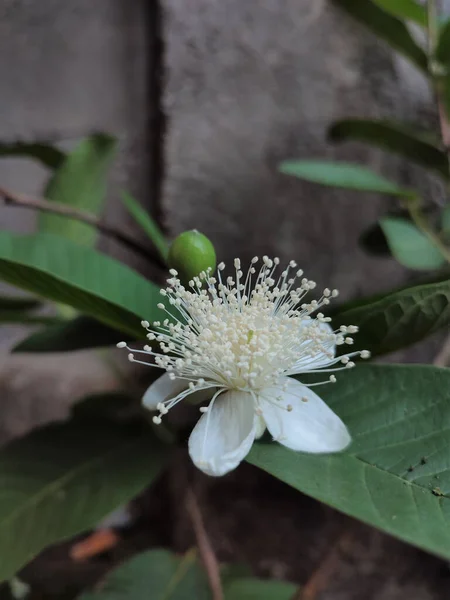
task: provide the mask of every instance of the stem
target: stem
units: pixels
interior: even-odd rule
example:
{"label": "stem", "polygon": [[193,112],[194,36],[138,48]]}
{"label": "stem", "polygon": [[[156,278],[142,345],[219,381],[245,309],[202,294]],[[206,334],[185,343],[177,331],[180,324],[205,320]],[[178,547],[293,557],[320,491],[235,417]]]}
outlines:
{"label": "stem", "polygon": [[189,488],[186,495],[186,506],[190,517],[197,541],[200,556],[205,568],[212,594],[212,600],[224,600],[224,596],[221,583],[219,565],[204,525],[203,520],[197,500],[193,490]]}
{"label": "stem", "polygon": [[22,194],[0,187],[0,195],[4,200],[6,204],[50,213],[79,221],[95,228],[105,235],[115,240],[151,262],[155,266],[161,269],[166,269],[166,265],[155,251],[147,248],[135,241],[131,234],[126,233],[102,222],[94,214],[62,204],[51,201],[46,199],[33,197]]}

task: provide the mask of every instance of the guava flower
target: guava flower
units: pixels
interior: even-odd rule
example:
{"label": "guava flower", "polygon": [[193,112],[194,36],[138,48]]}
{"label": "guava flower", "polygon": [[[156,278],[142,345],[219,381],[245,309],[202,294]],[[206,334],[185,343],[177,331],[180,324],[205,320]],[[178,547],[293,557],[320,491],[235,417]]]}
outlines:
{"label": "guava flower", "polygon": [[[261,261],[254,257],[245,276],[239,259],[234,260],[235,276],[223,277],[224,263],[219,264],[216,277],[209,270],[190,281],[188,287],[182,285],[175,270],[171,270],[167,288],[160,291],[167,301],[157,306],[166,313],[164,320],[152,323],[142,322],[147,331],[147,338],[160,346],[157,352],[147,345],[142,351],[134,351],[121,341],[117,346],[129,348],[129,360],[163,369],[165,373],[150,385],[143,398],[144,407],[159,413],[153,417],[153,423],[159,424],[166,413],[177,404],[191,395],[201,392],[209,403],[199,409],[203,413],[189,437],[189,453],[195,465],[208,475],[221,476],[236,468],[249,452],[255,439],[260,438],[267,428],[274,440],[293,450],[314,453],[341,452],[352,440],[344,423],[311,388],[325,383],[337,381],[334,372],[354,366],[353,357],[369,358],[367,350],[336,356],[336,346],[354,343],[349,335],[357,332],[356,326],[342,326],[334,332],[329,324],[330,318],[317,311],[338,295],[337,290],[325,289],[318,300],[304,301],[306,294],[316,287],[316,283],[303,277],[294,260],[277,276],[280,259],[264,257]],[[301,383],[292,377],[315,372],[327,373],[325,381],[308,384]],[[154,362],[149,363],[134,358],[136,353],[144,354]]]}

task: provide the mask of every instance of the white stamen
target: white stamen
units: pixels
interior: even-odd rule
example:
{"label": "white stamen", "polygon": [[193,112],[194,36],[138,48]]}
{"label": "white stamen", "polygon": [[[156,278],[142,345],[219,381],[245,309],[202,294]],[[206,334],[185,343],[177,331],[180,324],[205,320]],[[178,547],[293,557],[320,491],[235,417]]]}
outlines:
{"label": "white stamen", "polygon": [[[346,336],[357,332],[357,326],[341,326],[335,333],[326,324],[331,320],[318,310],[338,295],[338,290],[325,288],[320,298],[305,302],[304,297],[316,287],[316,282],[303,278],[303,272],[294,261],[276,275],[280,260],[263,256],[260,268],[255,266],[259,257],[252,258],[248,272],[244,273],[239,259],[234,260],[234,275],[225,278],[222,274],[224,263],[219,263],[216,277],[208,270],[193,278],[187,287],[182,285],[175,270],[171,269],[167,288],[160,292],[169,302],[156,305],[168,315],[163,321],[155,321],[151,332],[148,321],[142,321],[143,327],[148,330],[147,338],[160,344],[157,352],[146,344],[143,350],[130,352],[128,360],[142,364],[148,364],[135,358],[133,353],[146,354],[151,361],[148,365],[166,370],[171,380],[186,380],[186,390],[158,405],[159,415],[153,418],[154,424],[159,424],[162,416],[173,406],[190,394],[198,390],[215,390],[214,397],[227,390],[250,392],[256,396],[267,388],[282,387],[285,377],[305,373],[327,373],[353,367],[352,357],[369,358],[370,353],[364,350],[335,357],[334,347],[353,343],[353,338]],[[334,374],[323,381],[309,384],[313,386],[337,381]],[[290,412],[293,406],[276,403],[279,407]],[[124,341],[116,345],[131,350]],[[169,306],[175,306],[175,314],[170,313]],[[200,412],[208,412],[208,407],[201,407]]]}

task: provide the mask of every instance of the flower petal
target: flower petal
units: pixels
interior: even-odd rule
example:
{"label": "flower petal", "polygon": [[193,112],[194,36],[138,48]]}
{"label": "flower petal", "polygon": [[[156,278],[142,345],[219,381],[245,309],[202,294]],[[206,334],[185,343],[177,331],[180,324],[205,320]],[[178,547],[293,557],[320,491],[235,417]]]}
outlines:
{"label": "flower petal", "polygon": [[255,439],[259,439],[262,437],[266,430],[266,424],[264,419],[261,415],[255,414],[254,420],[255,428]]}
{"label": "flower petal", "polygon": [[193,430],[189,439],[189,453],[194,464],[205,473],[212,476],[221,476],[236,468],[249,452],[255,437],[254,410],[254,402],[251,394],[245,392],[230,391],[220,394],[210,405],[209,411],[201,417]]}
{"label": "flower petal", "polygon": [[[336,351],[336,346],[330,339],[329,343],[324,344],[325,348],[328,352],[318,352],[311,356],[306,356],[298,361],[293,369],[290,370],[290,374],[300,373],[306,371],[318,369],[327,365],[328,365],[335,355]],[[319,322],[315,320],[303,320],[301,327],[318,327],[325,333],[333,334],[333,328],[327,323]],[[298,347],[301,353],[302,348],[306,348],[308,343],[304,342]]]}
{"label": "flower petal", "polygon": [[149,387],[145,393],[142,400],[143,405],[148,409],[153,411],[158,409],[157,408],[158,403],[162,402],[169,398],[173,398],[188,387],[188,382],[181,379],[176,379],[174,380],[170,379],[168,373],[165,373],[154,381]]}
{"label": "flower petal", "polygon": [[259,398],[260,405],[267,427],[274,439],[283,445],[294,450],[313,453],[324,453],[340,451],[347,447],[351,441],[348,430],[341,420],[318,395],[294,379],[286,378],[288,382],[286,391],[281,388],[269,388],[263,391]]}

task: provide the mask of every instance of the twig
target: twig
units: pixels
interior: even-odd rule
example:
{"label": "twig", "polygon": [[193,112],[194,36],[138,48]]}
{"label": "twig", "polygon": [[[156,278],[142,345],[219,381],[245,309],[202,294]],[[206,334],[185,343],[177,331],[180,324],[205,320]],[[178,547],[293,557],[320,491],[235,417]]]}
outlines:
{"label": "twig", "polygon": [[161,269],[167,269],[159,254],[153,250],[145,247],[133,239],[132,234],[126,233],[100,221],[96,216],[91,213],[74,208],[66,205],[41,198],[37,198],[22,194],[0,187],[0,195],[4,200],[6,204],[29,209],[47,212],[82,222],[95,228],[102,233],[109,237],[114,239],[145,258]]}
{"label": "twig", "polygon": [[446,367],[450,365],[450,334],[445,341],[443,346],[436,356],[433,362],[434,366]]}
{"label": "twig", "polygon": [[186,505],[189,516],[190,517],[196,538],[200,556],[205,568],[212,594],[213,600],[223,600],[224,596],[221,583],[219,565],[205,528],[199,506],[193,490],[189,488],[186,495]]}
{"label": "twig", "polygon": [[330,579],[336,571],[339,565],[339,560],[340,552],[345,548],[349,546],[352,541],[352,532],[346,530],[341,535],[315,571],[314,571],[304,587],[301,588],[292,600],[316,600],[320,592],[325,589]]}

